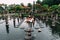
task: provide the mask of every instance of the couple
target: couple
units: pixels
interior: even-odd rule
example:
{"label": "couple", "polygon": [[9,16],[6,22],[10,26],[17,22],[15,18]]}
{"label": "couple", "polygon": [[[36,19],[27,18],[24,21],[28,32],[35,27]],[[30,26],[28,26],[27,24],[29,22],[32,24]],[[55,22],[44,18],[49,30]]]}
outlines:
{"label": "couple", "polygon": [[29,15],[26,19],[27,24],[28,22],[29,27],[32,27],[33,24],[34,27],[35,20],[33,16]]}

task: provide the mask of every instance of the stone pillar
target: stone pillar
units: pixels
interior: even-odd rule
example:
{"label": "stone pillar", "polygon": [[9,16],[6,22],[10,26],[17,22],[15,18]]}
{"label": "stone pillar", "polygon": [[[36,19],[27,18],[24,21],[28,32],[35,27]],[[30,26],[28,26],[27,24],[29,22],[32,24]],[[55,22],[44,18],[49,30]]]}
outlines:
{"label": "stone pillar", "polygon": [[52,24],[52,26],[55,26],[55,21],[56,23],[55,17],[53,17]]}
{"label": "stone pillar", "polygon": [[15,28],[15,15],[13,18],[13,23]]}
{"label": "stone pillar", "polygon": [[53,14],[51,14],[51,19],[53,19]]}
{"label": "stone pillar", "polygon": [[8,16],[6,14],[5,18],[6,26],[6,32],[9,33],[9,27],[8,20]]}
{"label": "stone pillar", "polygon": [[9,33],[9,25],[6,25],[6,32]]}
{"label": "stone pillar", "polygon": [[17,20],[19,24],[19,16],[21,15],[18,15]]}
{"label": "stone pillar", "polygon": [[58,18],[58,14],[56,14],[56,21]]}
{"label": "stone pillar", "polygon": [[6,15],[5,19],[6,25],[10,25],[8,23],[8,16]]}
{"label": "stone pillar", "polygon": [[43,15],[43,21],[45,19]]}
{"label": "stone pillar", "polygon": [[46,21],[48,21],[48,15],[46,18]]}

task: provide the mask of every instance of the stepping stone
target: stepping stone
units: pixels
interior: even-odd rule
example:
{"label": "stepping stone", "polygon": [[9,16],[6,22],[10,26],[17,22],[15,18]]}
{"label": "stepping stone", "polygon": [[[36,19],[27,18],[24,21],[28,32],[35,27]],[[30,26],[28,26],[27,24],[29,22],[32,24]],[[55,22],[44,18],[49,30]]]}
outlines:
{"label": "stepping stone", "polygon": [[41,29],[38,29],[38,32],[41,32]]}
{"label": "stepping stone", "polygon": [[25,40],[31,40],[32,36],[25,36]]}
{"label": "stepping stone", "polygon": [[26,32],[31,32],[35,31],[30,28],[23,30]]}

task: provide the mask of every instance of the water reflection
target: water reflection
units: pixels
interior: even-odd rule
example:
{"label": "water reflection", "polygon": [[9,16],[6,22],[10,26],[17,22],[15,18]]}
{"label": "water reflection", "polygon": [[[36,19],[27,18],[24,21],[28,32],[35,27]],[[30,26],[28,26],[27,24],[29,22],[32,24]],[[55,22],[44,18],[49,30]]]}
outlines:
{"label": "water reflection", "polygon": [[6,32],[9,33],[9,25],[6,25]]}
{"label": "water reflection", "polygon": [[14,29],[16,26],[15,21],[15,17],[13,17],[13,21]]}
{"label": "water reflection", "polygon": [[13,20],[14,29],[16,27],[15,20]]}
{"label": "water reflection", "polygon": [[17,18],[18,23],[19,25],[19,18]]}
{"label": "water reflection", "polygon": [[[2,36],[2,38],[4,38],[2,39],[3,40],[3,39],[6,39],[7,36],[7,40],[10,39],[10,40],[25,40],[23,39],[25,37],[25,32],[22,29],[19,28],[16,28],[16,24],[18,24],[18,22],[20,22],[20,24],[19,25],[25,23],[23,22],[23,19],[20,18],[20,20],[18,20],[18,17],[16,22],[16,18],[15,19],[13,18],[13,20],[10,21],[13,23],[13,25],[12,24],[10,25],[10,23],[8,24],[8,22],[9,20],[6,20],[5,26],[6,25],[6,28],[5,27],[1,27],[1,29],[0,29],[2,32],[0,32],[0,35],[2,35],[0,36],[0,40],[1,40],[1,36]],[[57,36],[59,35],[60,36],[60,24],[58,24],[56,23],[56,26],[53,27],[53,26],[51,26],[52,21],[50,20],[46,22],[44,19],[44,23],[41,22],[41,24],[43,24],[42,26],[43,26],[44,28],[41,28],[42,29],[42,32],[39,33],[37,33],[37,30],[36,30],[31,34],[34,35],[34,33],[37,34],[36,37],[32,37],[32,40],[49,40],[50,37],[51,37],[50,33],[46,32],[49,31],[48,29],[45,29],[48,28],[48,26],[47,27],[46,26],[44,27],[45,24],[44,23],[46,23],[46,25],[49,25],[49,28],[52,28],[50,29],[51,31],[50,32],[52,33],[52,36],[58,34]],[[7,35],[5,34],[5,30],[6,30],[7,34],[9,34],[9,35]],[[2,33],[4,31],[4,33]],[[38,24],[38,23],[35,23]],[[13,26],[14,25],[14,27]],[[25,26],[26,27],[26,25]],[[9,32],[11,32],[9,33]],[[8,36],[10,36],[8,37]],[[22,23],[23,22],[23,23]],[[4,23],[3,23],[4,24]],[[7,24],[8,24],[8,25]],[[1,26],[1,25],[0,25]],[[2,26],[3,26],[3,25]],[[22,25],[23,26],[23,25]],[[41,26],[41,25],[40,25]],[[20,26],[19,26],[20,27]],[[3,28],[4,28],[4,29]],[[50,35],[50,36],[49,35]],[[53,39],[52,40],[53,40]]]}
{"label": "water reflection", "polygon": [[51,29],[51,30],[53,36],[55,34],[56,35],[57,33],[60,37],[60,24],[56,23],[55,22],[55,26],[52,26],[52,21],[50,19],[47,23],[46,21],[47,26],[48,24]]}
{"label": "water reflection", "polygon": [[50,20],[49,19],[46,23],[45,21],[46,25],[52,26],[52,21]]}

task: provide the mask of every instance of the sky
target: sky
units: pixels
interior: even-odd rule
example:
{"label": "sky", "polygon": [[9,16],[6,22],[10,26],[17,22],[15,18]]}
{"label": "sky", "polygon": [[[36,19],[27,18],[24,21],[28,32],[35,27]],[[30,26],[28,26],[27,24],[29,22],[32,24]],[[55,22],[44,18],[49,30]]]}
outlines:
{"label": "sky", "polygon": [[4,3],[2,4],[9,4],[7,5],[13,4],[17,4],[24,3],[24,5],[27,5],[27,3],[31,3],[32,5],[33,1],[38,1],[36,0],[0,0],[0,4]]}

